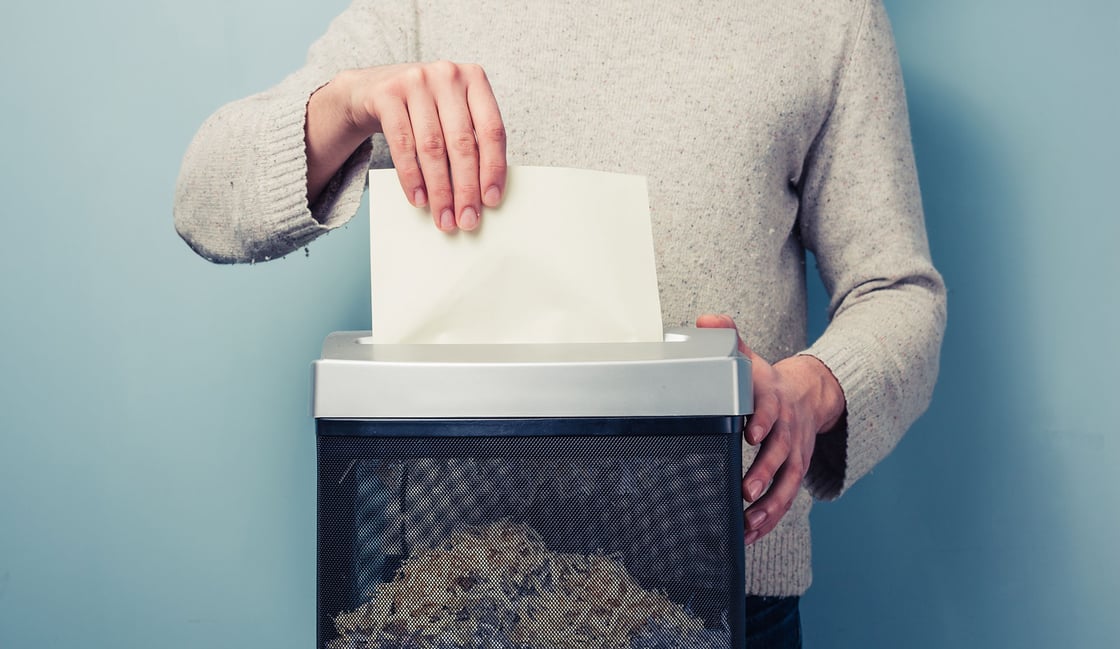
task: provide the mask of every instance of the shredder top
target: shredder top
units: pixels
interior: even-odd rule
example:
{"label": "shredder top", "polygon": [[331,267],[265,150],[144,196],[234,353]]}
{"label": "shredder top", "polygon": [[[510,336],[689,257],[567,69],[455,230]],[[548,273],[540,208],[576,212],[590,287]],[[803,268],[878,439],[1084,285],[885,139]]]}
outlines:
{"label": "shredder top", "polygon": [[320,419],[446,419],[711,416],[747,415],[752,411],[751,362],[738,352],[735,331],[730,329],[670,328],[661,342],[643,343],[486,344],[372,344],[367,331],[334,332],[325,339],[321,359],[313,363],[313,416]]}

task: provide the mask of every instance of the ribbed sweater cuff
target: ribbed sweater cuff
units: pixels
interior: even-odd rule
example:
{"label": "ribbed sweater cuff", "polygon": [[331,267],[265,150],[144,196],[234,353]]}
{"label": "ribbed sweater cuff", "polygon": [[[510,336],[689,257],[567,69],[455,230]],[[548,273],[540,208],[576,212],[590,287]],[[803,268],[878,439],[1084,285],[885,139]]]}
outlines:
{"label": "ribbed sweater cuff", "polygon": [[307,101],[311,93],[305,89],[296,89],[272,102],[259,102],[258,107],[264,113],[260,118],[259,153],[256,157],[264,167],[257,176],[259,185],[253,195],[262,202],[258,211],[261,221],[251,224],[274,239],[277,245],[269,245],[270,250],[285,253],[299,248],[324,232],[325,228],[311,217],[306,198],[306,180],[307,170],[304,129]]}
{"label": "ribbed sweater cuff", "polygon": [[265,203],[261,212],[266,220],[258,225],[262,232],[268,232],[279,244],[271,248],[287,252],[303,247],[316,237],[347,222],[357,211],[365,186],[366,172],[378,148],[367,140],[348,159],[331,180],[312,207],[307,202],[307,165],[305,135],[306,106],[310,96],[321,84],[309,84],[282,97],[279,101],[261,104],[266,113],[261,121],[264,131],[260,140],[261,154],[259,158],[267,168],[260,176],[260,186],[257,194]]}
{"label": "ribbed sweater cuff", "polygon": [[329,181],[317,200],[311,207],[311,216],[326,229],[334,229],[345,223],[357,212],[364,190],[368,171],[371,165],[381,158],[388,158],[388,153],[383,136],[376,136],[371,140],[364,141]]}
{"label": "ribbed sweater cuff", "polygon": [[873,423],[867,415],[869,406],[874,397],[874,381],[868,380],[870,371],[864,360],[868,353],[852,340],[840,341],[827,333],[802,354],[816,357],[830,370],[840,385],[845,397],[846,411],[841,423],[836,429],[818,436],[815,449],[805,481],[805,486],[816,499],[835,500],[868,470],[858,465],[860,454],[858,446],[863,435],[852,432],[863,431],[873,436]]}

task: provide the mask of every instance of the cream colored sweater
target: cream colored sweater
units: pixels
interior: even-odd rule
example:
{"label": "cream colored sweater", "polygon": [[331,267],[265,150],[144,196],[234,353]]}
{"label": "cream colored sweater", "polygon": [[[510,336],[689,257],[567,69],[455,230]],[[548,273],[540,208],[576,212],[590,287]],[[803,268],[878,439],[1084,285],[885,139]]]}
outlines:
{"label": "cream colored sweater", "polygon": [[[175,219],[178,232],[201,255],[215,262],[263,261],[285,255],[352,218],[360,202],[367,168],[391,166],[384,140],[378,136],[355,153],[314,206],[307,206],[303,123],[308,96],[342,69],[398,62],[444,59],[480,63],[487,72],[506,121],[510,163],[576,167],[647,175],[665,325],[691,324],[702,311],[732,314],[751,347],[772,362],[797,353],[811,354],[828,365],[846,393],[846,428],[821,437],[801,494],[775,531],[747,549],[747,591],[764,595],[802,594],[811,581],[809,518],[811,497],[835,499],[884,457],[927,406],[935,380],[945,319],[945,287],[930,260],[910,140],[904,92],[888,19],[879,0],[700,0],[696,2],[512,0],[356,0],[312,47],[305,66],[269,90],[222,107],[201,127],[185,156],[176,192]],[[811,346],[806,339],[805,248],[814,252],[830,297],[830,326]]]}

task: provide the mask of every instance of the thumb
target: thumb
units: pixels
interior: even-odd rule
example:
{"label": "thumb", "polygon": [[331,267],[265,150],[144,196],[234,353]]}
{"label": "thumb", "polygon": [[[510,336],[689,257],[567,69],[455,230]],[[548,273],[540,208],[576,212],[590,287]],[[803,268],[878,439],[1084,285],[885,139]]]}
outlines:
{"label": "thumb", "polygon": [[740,352],[748,357],[752,357],[753,353],[743,340],[733,319],[729,315],[723,314],[715,314],[707,313],[699,316],[696,320],[696,327],[701,328],[727,328],[734,329],[736,333],[738,348]]}

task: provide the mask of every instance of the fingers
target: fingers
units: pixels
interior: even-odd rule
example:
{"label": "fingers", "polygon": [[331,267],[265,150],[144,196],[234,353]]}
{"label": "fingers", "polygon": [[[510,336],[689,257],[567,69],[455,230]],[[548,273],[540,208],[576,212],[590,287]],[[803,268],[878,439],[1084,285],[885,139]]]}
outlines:
{"label": "fingers", "polygon": [[744,511],[745,542],[749,544],[771,531],[788,511],[794,502],[807,469],[807,459],[812,453],[812,435],[806,443],[786,422],[781,422],[770,434],[743,479],[742,487],[745,499],[753,503]]}
{"label": "fingers", "polygon": [[799,491],[815,446],[815,432],[808,428],[804,418],[787,408],[773,424],[767,434],[756,457],[744,476],[742,486],[744,500],[754,503],[744,512],[745,542],[749,544],[771,531],[790,508]]}
{"label": "fingers", "polygon": [[400,100],[385,101],[381,109],[381,128],[390,147],[390,152],[402,188],[412,204],[418,207],[427,206],[428,199],[423,175],[418,163],[413,124],[404,102]]}
{"label": "fingers", "polygon": [[[455,203],[443,121],[434,96],[426,84],[419,84],[410,91],[407,104],[413,128],[417,159],[433,217],[438,228],[445,231],[453,230],[456,226]],[[426,78],[421,70],[413,73],[421,80]]]}
{"label": "fingers", "polygon": [[505,128],[491,87],[481,66],[440,61],[432,63],[369,69],[370,75],[379,81],[368,90],[375,95],[371,102],[373,117],[386,137],[402,188],[411,203],[418,207],[429,205],[437,227],[445,231],[456,229],[472,230],[478,227],[482,206],[496,207],[504,194],[506,178]]}
{"label": "fingers", "polygon": [[[751,544],[773,529],[790,508],[798,493],[814,448],[816,432],[802,392],[794,389],[778,368],[753,352],[738,336],[739,351],[751,359],[751,375],[754,403],[754,411],[747,420],[744,435],[750,445],[760,445],[759,451],[744,476],[741,485],[743,498],[752,504],[744,511],[745,543]],[[695,325],[700,328],[734,328],[738,331],[733,319],[728,315],[708,313],[698,317]]]}
{"label": "fingers", "polygon": [[[745,434],[746,441],[751,445],[757,445],[766,439],[771,430],[780,417],[780,401],[774,392],[767,390],[756,390],[754,396],[754,410],[748,419]],[[756,379],[755,384],[759,384]]]}
{"label": "fingers", "polygon": [[745,541],[749,545],[769,532],[788,511],[798,492],[814,448],[816,434],[801,407],[792,401],[783,381],[779,380],[777,370],[759,358],[753,365],[755,385],[755,409],[747,423],[746,437],[749,443],[760,445],[759,451],[744,476],[742,486],[744,500],[752,503],[744,513]]}
{"label": "fingers", "polygon": [[743,495],[746,500],[752,502],[757,501],[767,487],[775,477],[778,471],[786,462],[792,450],[792,443],[791,436],[788,432],[782,431],[776,434],[767,434],[766,443],[762,444],[754,460],[744,476],[743,481]]}
{"label": "fingers", "polygon": [[744,513],[745,543],[749,545],[773,530],[780,520],[790,509],[798,493],[804,472],[799,467],[800,461],[793,461],[782,466],[770,488],[760,500],[747,508]]}
{"label": "fingers", "polygon": [[472,117],[479,154],[479,179],[483,204],[489,207],[497,207],[504,192],[507,166],[506,157],[506,132],[497,103],[487,77],[481,67],[474,66],[470,69],[473,76],[469,79],[467,89],[467,101]]}
{"label": "fingers", "polygon": [[453,67],[440,71],[450,77],[434,89],[439,107],[439,118],[444,138],[444,146],[438,151],[433,149],[432,154],[441,156],[441,162],[450,166],[450,174],[453,185],[453,204],[456,222],[463,230],[471,230],[477,227],[481,206],[481,193],[479,187],[479,156],[472,118],[466,99],[466,89],[458,69]]}

